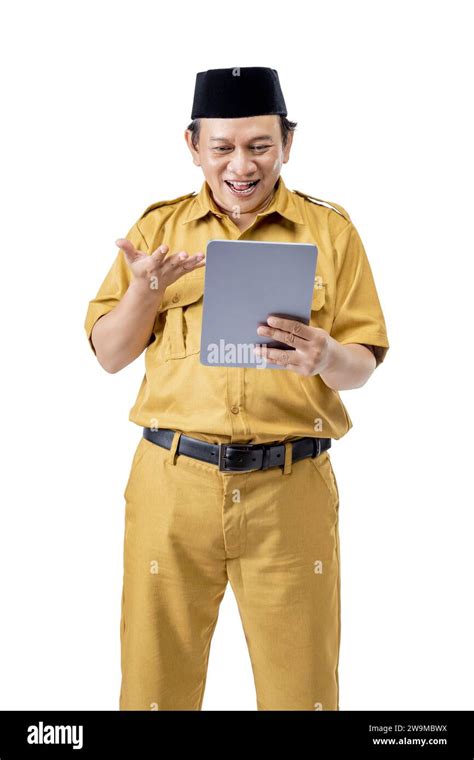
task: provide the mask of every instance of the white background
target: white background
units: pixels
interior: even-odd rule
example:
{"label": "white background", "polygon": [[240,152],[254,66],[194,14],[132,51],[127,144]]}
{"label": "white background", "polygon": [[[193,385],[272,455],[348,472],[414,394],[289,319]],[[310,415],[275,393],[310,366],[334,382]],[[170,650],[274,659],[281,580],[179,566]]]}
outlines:
{"label": "white background", "polygon": [[[2,470],[0,544],[0,709],[117,709],[120,683],[119,632],[124,504],[122,494],[141,429],[127,420],[143,374],[143,356],[115,376],[102,371],[88,345],[83,327],[85,313],[117,251],[114,240],[124,235],[149,204],[201,189],[203,174],[192,163],[182,135],[189,122],[196,71],[219,67],[270,66],[278,70],[290,117],[299,123],[290,160],[282,169],[286,186],[341,204],[348,210],[365,244],[386,319],[390,346],[386,360],[363,388],[341,393],[355,427],[330,450],[339,488],[342,584],[341,709],[473,709],[473,544],[471,359],[473,220],[472,26],[467,2],[390,2],[258,4],[53,2],[9,4],[1,13],[2,117],[1,123],[2,347]],[[252,672],[236,604],[229,585],[212,644],[203,710],[256,710]]]}

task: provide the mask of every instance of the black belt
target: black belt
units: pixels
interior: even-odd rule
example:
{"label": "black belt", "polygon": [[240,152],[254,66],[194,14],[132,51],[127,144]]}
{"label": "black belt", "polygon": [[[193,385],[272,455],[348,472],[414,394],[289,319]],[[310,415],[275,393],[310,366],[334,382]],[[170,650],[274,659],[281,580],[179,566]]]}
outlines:
{"label": "black belt", "polygon": [[[265,444],[213,444],[181,434],[176,454],[185,455],[202,461],[218,465],[220,471],[233,471],[238,472],[265,469],[272,467],[284,465],[285,457],[285,443]],[[331,447],[331,438],[302,437],[292,441],[292,461],[297,461],[309,457],[316,457]],[[171,429],[152,429],[143,427],[143,437],[149,441],[167,449],[171,448],[175,431]]]}

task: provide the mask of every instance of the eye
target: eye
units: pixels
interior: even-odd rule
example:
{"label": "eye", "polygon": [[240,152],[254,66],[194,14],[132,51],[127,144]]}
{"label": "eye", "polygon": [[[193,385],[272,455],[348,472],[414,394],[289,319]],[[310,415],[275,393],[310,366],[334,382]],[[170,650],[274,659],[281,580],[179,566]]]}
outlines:
{"label": "eye", "polygon": [[[267,150],[273,146],[269,145],[256,145],[254,146],[250,146],[252,150],[259,153]],[[216,152],[223,153],[233,149],[229,146],[216,146],[211,149]]]}

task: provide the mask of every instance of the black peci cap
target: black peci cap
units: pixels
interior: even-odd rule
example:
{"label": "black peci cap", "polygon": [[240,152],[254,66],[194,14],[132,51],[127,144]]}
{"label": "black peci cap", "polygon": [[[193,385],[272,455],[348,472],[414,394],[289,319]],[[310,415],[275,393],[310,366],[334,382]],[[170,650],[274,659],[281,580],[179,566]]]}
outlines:
{"label": "black peci cap", "polygon": [[273,69],[264,67],[237,67],[224,69],[214,69],[197,73],[191,118],[236,118],[269,114],[280,114],[286,116],[287,111],[277,71]]}

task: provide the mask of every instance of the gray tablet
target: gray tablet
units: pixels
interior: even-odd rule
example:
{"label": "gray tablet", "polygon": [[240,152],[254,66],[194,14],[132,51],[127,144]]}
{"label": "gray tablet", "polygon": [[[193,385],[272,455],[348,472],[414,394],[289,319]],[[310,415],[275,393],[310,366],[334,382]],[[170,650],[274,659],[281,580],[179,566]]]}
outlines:
{"label": "gray tablet", "polygon": [[215,366],[284,369],[281,365],[274,364],[253,352],[254,345],[266,343],[270,346],[287,350],[294,350],[288,345],[257,333],[258,324],[265,324],[269,314],[292,318],[309,325],[316,272],[317,248],[314,244],[232,240],[212,240],[207,243],[200,356],[201,363],[208,366]]}

